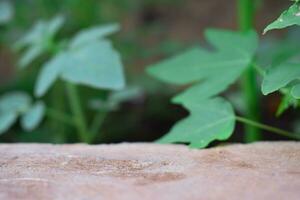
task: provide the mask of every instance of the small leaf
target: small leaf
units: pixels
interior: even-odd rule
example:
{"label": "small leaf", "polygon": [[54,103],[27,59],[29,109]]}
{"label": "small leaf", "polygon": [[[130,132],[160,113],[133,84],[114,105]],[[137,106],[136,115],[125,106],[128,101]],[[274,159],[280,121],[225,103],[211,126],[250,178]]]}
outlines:
{"label": "small leaf", "polygon": [[300,79],[300,64],[298,63],[286,62],[269,69],[265,75],[262,85],[262,91],[264,95],[266,95],[278,90],[286,86],[291,82],[296,79]]}
{"label": "small leaf", "polygon": [[27,66],[37,58],[43,53],[43,49],[39,46],[35,45],[37,46],[33,46],[29,47],[29,49],[24,53],[19,61],[18,66],[19,64],[19,67],[23,69]]}
{"label": "small leaf", "polygon": [[64,25],[65,19],[63,16],[59,15],[58,15],[48,22],[47,29],[47,31],[46,31],[48,35],[48,37],[54,37],[62,27]]}
{"label": "small leaf", "polygon": [[109,97],[108,101],[112,101],[118,104],[132,99],[137,97],[141,95],[142,91],[141,88],[137,87],[129,87],[122,90],[113,92],[112,92]]}
{"label": "small leaf", "polygon": [[300,11],[299,4],[300,3],[296,2],[287,10],[283,12],[279,18],[265,28],[264,33],[264,34],[269,31],[275,29],[281,29],[294,25],[300,25]]}
{"label": "small leaf", "polygon": [[16,121],[18,116],[16,113],[12,112],[4,112],[0,111],[0,134],[2,134],[6,132]]}
{"label": "small leaf", "polygon": [[92,87],[103,89],[113,89],[115,90],[122,89],[125,85],[124,75],[123,68],[120,56],[117,51],[114,50],[110,42],[106,41],[96,41],[77,50],[70,51],[68,54],[68,63],[63,69],[61,77],[65,80],[73,83],[86,85]]}
{"label": "small leaf", "polygon": [[41,20],[37,22],[27,34],[16,42],[15,47],[18,50],[27,46],[35,45],[39,46],[43,46],[47,44],[47,42],[55,36],[60,28],[62,27],[64,20],[63,16],[58,16],[49,21],[43,20]]}
{"label": "small leaf", "polygon": [[44,21],[38,21],[32,28],[29,32],[28,32],[14,44],[14,49],[19,50],[28,46],[33,45],[41,44],[44,40],[45,28],[46,25]]}
{"label": "small leaf", "polygon": [[197,104],[185,105],[186,108],[191,112],[190,116],[177,123],[171,130],[169,133],[159,140],[160,143],[175,143],[173,142],[190,143],[190,147],[202,148],[206,147],[208,144],[214,140],[225,140],[229,138],[233,132],[235,124],[235,117],[233,109],[231,105],[226,101],[220,98],[216,98],[209,100],[200,102]]}
{"label": "small leaf", "polygon": [[9,22],[13,17],[13,15],[14,11],[12,6],[10,2],[8,1],[1,1],[0,4],[0,25],[3,24],[5,24]]}
{"label": "small leaf", "polygon": [[20,92],[12,92],[2,96],[0,99],[0,112],[9,113],[21,113],[26,112],[26,111],[29,107],[31,103],[31,99],[26,93]]}
{"label": "small leaf", "polygon": [[43,53],[48,50],[49,46],[49,41],[52,41],[54,37],[58,31],[62,26],[64,21],[64,17],[58,16],[49,21],[46,21],[42,20],[36,23],[30,31],[23,37],[15,43],[14,47],[16,50],[20,50],[24,48],[28,48],[25,51],[24,55],[22,57],[19,62],[19,66],[24,69],[26,67]]}
{"label": "small leaf", "polygon": [[48,62],[44,64],[38,76],[36,85],[35,86],[35,94],[38,98],[44,95],[55,82],[59,77],[61,72],[63,69],[67,64],[68,60],[68,55],[63,52],[57,55]]}
{"label": "small leaf", "polygon": [[296,84],[295,87],[294,85],[291,91],[291,95],[296,99],[300,99],[300,84]]}
{"label": "small leaf", "polygon": [[40,123],[42,120],[45,113],[45,106],[43,102],[37,102],[22,116],[21,121],[21,125],[23,129],[27,131],[31,131],[35,129]]}
{"label": "small leaf", "polygon": [[119,31],[120,28],[118,24],[109,24],[107,25],[103,25],[84,30],[78,33],[72,40],[70,46],[72,48],[77,48],[77,47],[85,45],[91,42],[93,42],[99,39],[103,39],[105,37],[118,31]]}
{"label": "small leaf", "polygon": [[281,101],[277,110],[276,115],[278,117],[284,113],[290,106],[293,106],[295,108],[297,107],[298,101],[298,100],[293,97],[291,93],[291,89],[284,88],[286,89],[281,89],[282,92],[284,96],[283,97],[281,100]]}

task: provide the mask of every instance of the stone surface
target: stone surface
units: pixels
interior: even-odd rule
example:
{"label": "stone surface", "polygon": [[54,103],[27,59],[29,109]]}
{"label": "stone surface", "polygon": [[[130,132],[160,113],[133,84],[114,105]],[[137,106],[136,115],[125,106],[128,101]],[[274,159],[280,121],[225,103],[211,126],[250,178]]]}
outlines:
{"label": "stone surface", "polygon": [[249,145],[236,145],[221,147],[205,150],[192,150],[180,145],[134,144],[104,145],[93,146],[83,145],[46,145],[30,144],[0,145],[0,199],[36,199],[40,200],[57,199],[68,200],[85,199],[90,200],[97,199],[160,200],[179,200],[186,199],[190,200],[229,199],[286,199],[293,200],[300,199],[300,143],[292,142],[278,142],[276,143],[257,143]]}

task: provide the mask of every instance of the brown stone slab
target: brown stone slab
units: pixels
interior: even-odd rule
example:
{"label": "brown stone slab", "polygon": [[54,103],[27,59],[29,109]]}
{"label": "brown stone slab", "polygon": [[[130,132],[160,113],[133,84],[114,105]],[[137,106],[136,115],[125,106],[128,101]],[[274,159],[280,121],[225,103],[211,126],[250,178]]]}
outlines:
{"label": "brown stone slab", "polygon": [[85,200],[101,199],[156,200],[195,200],[254,199],[284,199],[293,200],[300,199],[300,143],[292,142],[279,142],[269,143],[265,142],[248,145],[234,145],[204,150],[192,150],[180,145],[136,144],[103,145],[91,146],[79,144],[75,145],[52,145],[26,144],[0,145],[0,199],[20,199],[24,200],[35,199],[41,200],[45,199],[72,200],[80,199]]}

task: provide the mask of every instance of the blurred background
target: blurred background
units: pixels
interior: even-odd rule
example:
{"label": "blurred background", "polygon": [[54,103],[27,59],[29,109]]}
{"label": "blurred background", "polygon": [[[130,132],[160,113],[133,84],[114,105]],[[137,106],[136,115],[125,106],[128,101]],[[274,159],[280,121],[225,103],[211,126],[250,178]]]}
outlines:
{"label": "blurred background", "polygon": [[[128,141],[153,141],[167,132],[174,123],[188,114],[184,109],[179,106],[170,103],[170,99],[174,94],[182,89],[164,84],[146,75],[145,70],[146,66],[164,58],[168,57],[198,43],[207,46],[203,38],[203,31],[207,28],[211,27],[231,29],[236,29],[237,25],[236,14],[236,2],[232,0],[101,0],[0,0],[11,5],[6,10],[0,9],[0,19],[2,15],[0,30],[0,95],[13,90],[21,90],[32,94],[38,68],[44,58],[35,61],[28,70],[21,71],[16,66],[19,56],[12,48],[15,41],[31,28],[34,23],[41,19],[50,19],[59,14],[66,18],[66,24],[59,33],[58,38],[67,38],[81,29],[100,24],[116,22],[121,24],[121,31],[111,37],[116,48],[120,52],[126,70],[127,84],[134,87],[139,87],[140,94],[125,101],[115,110],[108,114],[94,143],[108,143]],[[31,132],[25,132],[17,124],[6,133],[0,136],[0,142],[42,142],[65,143],[78,142],[71,127],[65,127],[46,118],[39,128]],[[263,98],[261,107],[264,122],[288,129],[297,127],[297,112],[292,109],[283,114],[280,119],[273,117],[280,101],[280,95],[276,94]],[[259,59],[261,63],[267,63],[270,58],[276,56],[281,57],[282,52],[272,52],[273,45],[282,45],[286,52],[291,48],[300,50],[300,45],[296,46],[293,40],[295,36],[294,29],[290,31],[282,31],[270,34],[263,38],[260,49],[263,55]],[[289,6],[290,2],[286,0],[256,0],[258,10],[256,24],[257,31],[261,33],[265,26],[277,17],[283,10]],[[243,114],[243,104],[237,88],[233,87],[225,96],[233,102],[237,111]],[[96,95],[107,95],[107,91],[101,91],[80,87],[81,96],[83,102],[91,96]],[[243,129],[239,125],[231,141],[241,141]],[[279,137],[265,135],[265,139],[283,139]],[[285,42],[277,42],[276,38],[285,38]]]}

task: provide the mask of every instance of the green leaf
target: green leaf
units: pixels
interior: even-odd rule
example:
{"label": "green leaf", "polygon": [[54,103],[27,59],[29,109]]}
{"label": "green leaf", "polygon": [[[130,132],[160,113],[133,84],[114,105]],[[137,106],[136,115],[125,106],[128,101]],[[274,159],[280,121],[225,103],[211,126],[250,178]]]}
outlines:
{"label": "green leaf", "polygon": [[109,24],[107,25],[103,25],[84,30],[78,33],[72,40],[70,44],[70,47],[73,48],[77,48],[79,47],[95,41],[99,39],[102,39],[109,35],[119,31],[120,28],[118,24]]}
{"label": "green leaf", "polygon": [[142,91],[140,87],[129,87],[122,90],[113,92],[109,95],[108,101],[111,102],[115,102],[117,104],[130,100],[137,97],[141,95]]}
{"label": "green leaf", "polygon": [[231,136],[234,129],[235,121],[235,116],[232,106],[226,101],[220,98],[210,99],[226,89],[237,80],[244,70],[250,66],[258,45],[258,38],[256,33],[252,31],[245,33],[211,29],[205,32],[205,36],[214,49],[212,52],[198,47],[191,49],[180,55],[151,66],[147,71],[152,75],[163,81],[180,85],[189,84],[193,84],[190,88],[185,91],[174,98],[172,102],[183,104],[190,112],[190,116],[176,124],[169,133],[159,141],[164,143],[179,142],[190,143],[190,146],[195,147],[202,148],[208,145],[212,140],[224,140]]}
{"label": "green leaf", "polygon": [[16,113],[12,112],[4,112],[0,111],[0,134],[2,134],[6,132],[16,121],[18,116]]}
{"label": "green leaf", "polygon": [[41,46],[30,46],[27,51],[23,54],[19,61],[18,66],[21,68],[25,68],[27,66],[37,58],[43,53],[43,50]]}
{"label": "green leaf", "polygon": [[280,65],[275,66],[268,70],[266,74],[265,75],[262,85],[262,91],[264,95],[266,95],[276,91],[286,86],[291,82],[295,80],[300,78],[300,63],[286,62],[285,63],[281,63]]}
{"label": "green leaf", "polygon": [[123,68],[120,56],[117,51],[113,49],[110,42],[106,41],[97,41],[84,46],[79,49],[68,52],[68,60],[67,65],[63,68],[61,76],[65,80],[73,83],[86,85],[91,87],[103,89],[111,89],[115,90],[122,89],[125,85],[124,75]]}
{"label": "green leaf", "polygon": [[66,66],[68,61],[68,57],[67,53],[63,52],[54,57],[49,61],[43,65],[41,70],[38,76],[37,81],[35,87],[35,96],[40,97],[44,95],[55,82],[59,77],[61,72],[65,66]]}
{"label": "green leaf", "polygon": [[281,91],[283,94],[284,95],[283,98],[282,98],[276,113],[276,116],[279,117],[281,115],[291,106],[295,108],[296,108],[298,104],[298,100],[293,97],[291,93],[291,89],[287,88],[283,88],[285,89],[281,89]]}
{"label": "green leaf", "polygon": [[19,62],[19,66],[22,68],[26,67],[43,53],[48,50],[50,41],[53,41],[54,37],[62,26],[64,22],[64,18],[62,16],[58,16],[49,21],[46,21],[42,20],[36,23],[30,31],[23,37],[19,40],[18,40],[14,46],[15,50],[19,50],[26,47],[25,53],[22,57]]}
{"label": "green leaf", "polygon": [[300,11],[299,4],[300,3],[296,2],[287,10],[282,13],[279,18],[265,28],[264,33],[264,34],[269,31],[275,29],[281,29],[294,25],[300,25]]}
{"label": "green leaf", "polygon": [[261,46],[257,54],[256,61],[260,66],[267,66],[271,64],[271,66],[274,66],[295,58],[300,54],[300,43],[298,42],[299,38],[298,37],[300,33],[300,29],[293,29],[288,31],[288,33],[286,37],[282,39],[275,39],[271,37],[265,37],[265,39],[261,41]]}
{"label": "green leaf", "polygon": [[0,112],[7,113],[21,113],[26,112],[26,111],[29,107],[31,103],[31,99],[26,93],[20,92],[12,92],[2,96],[0,99]]}
{"label": "green leaf", "polygon": [[15,47],[16,49],[20,49],[25,47],[28,46],[34,45],[38,45],[42,46],[47,45],[47,41],[48,41],[54,37],[62,26],[64,22],[64,18],[62,16],[58,16],[48,21],[42,20],[38,21],[28,33],[23,37],[16,42]]}
{"label": "green leaf", "polygon": [[38,77],[38,78],[35,90],[35,95],[39,97],[43,96],[59,77],[66,81],[74,83],[102,89],[111,89],[115,90],[124,88],[125,80],[123,70],[123,66],[119,55],[117,51],[113,49],[110,42],[102,40],[104,41],[97,41],[88,45],[84,46],[79,49],[71,50],[62,52],[44,65]]}
{"label": "green leaf", "polygon": [[22,116],[21,121],[21,125],[23,129],[27,131],[31,131],[35,129],[40,123],[42,120],[45,113],[45,106],[43,102],[37,102]]}
{"label": "green leaf", "polygon": [[10,2],[8,1],[1,1],[0,4],[0,25],[3,24],[5,24],[9,22],[13,17],[13,15],[14,11],[12,6]]}
{"label": "green leaf", "polygon": [[[150,74],[159,79],[167,82],[181,85],[191,83],[205,79],[225,74],[229,71],[231,71],[238,74],[243,72],[249,65],[253,57],[258,44],[257,34],[252,31],[244,34],[236,32],[220,30],[210,30],[206,32],[206,38],[213,44],[216,49],[216,51],[211,52],[198,47],[193,48],[180,55],[151,66],[147,69]],[[228,77],[229,80],[231,77]]]}
{"label": "green leaf", "polygon": [[225,30],[219,29],[207,29],[205,32],[205,36],[208,42],[211,44],[219,51],[227,52],[229,48],[231,52],[234,51],[238,54],[243,54],[243,56],[241,57],[248,58],[252,58],[258,47],[258,36],[256,32],[254,31],[248,31],[247,33],[243,33]]}
{"label": "green leaf", "polygon": [[62,15],[59,15],[55,17],[47,23],[46,22],[47,26],[46,29],[48,29],[44,32],[47,32],[48,37],[51,38],[55,36],[62,27],[64,25],[65,19]]}
{"label": "green leaf", "polygon": [[221,75],[223,76],[217,76],[206,79],[203,81],[199,83],[192,86],[183,92],[173,98],[171,102],[179,104],[188,103],[196,103],[206,99],[208,99],[216,95],[225,90],[232,84],[233,84],[240,75],[242,71],[238,70],[234,71],[228,71]]}
{"label": "green leaf", "polygon": [[300,84],[295,84],[297,85],[294,85],[291,91],[291,95],[296,99],[300,99]]}
{"label": "green leaf", "polygon": [[185,106],[190,112],[190,116],[177,123],[171,130],[169,133],[159,140],[160,143],[173,143],[177,142],[186,143],[190,143],[190,147],[202,148],[206,147],[208,144],[214,140],[225,140],[229,138],[233,132],[235,124],[235,115],[232,106],[228,102],[221,98],[217,98],[213,99],[200,102],[197,104],[185,104]]}

